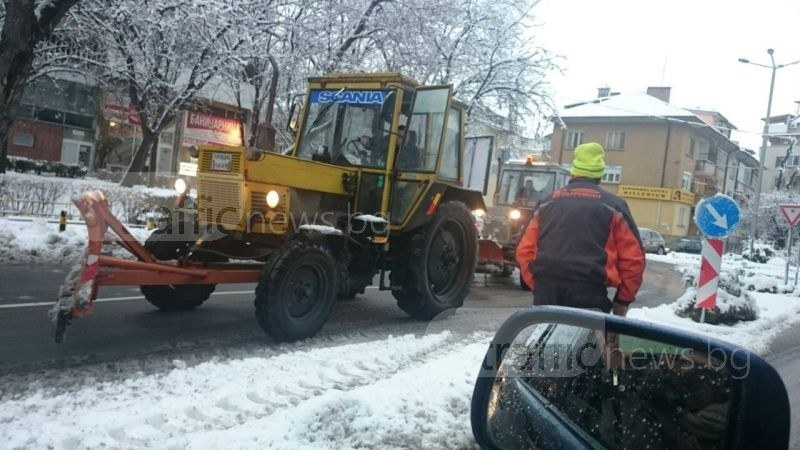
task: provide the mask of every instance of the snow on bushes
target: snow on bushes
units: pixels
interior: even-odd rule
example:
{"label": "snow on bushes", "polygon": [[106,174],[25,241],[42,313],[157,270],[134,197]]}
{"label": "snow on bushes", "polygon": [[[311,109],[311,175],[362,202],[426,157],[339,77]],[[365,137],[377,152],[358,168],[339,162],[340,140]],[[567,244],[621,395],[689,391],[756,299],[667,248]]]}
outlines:
{"label": "snow on bushes", "polygon": [[135,222],[141,211],[161,207],[172,208],[176,194],[173,190],[138,186],[127,188],[108,182],[95,179],[67,179],[26,174],[7,173],[0,176],[0,212],[8,214],[54,217],[62,210],[67,210],[71,216],[78,217],[78,212],[71,203],[70,198],[90,190],[101,190],[105,194],[112,212],[124,222]]}
{"label": "snow on bushes", "polygon": [[[758,319],[758,308],[754,299],[751,294],[743,289],[741,278],[743,271],[729,272],[724,270],[720,275],[716,306],[712,309],[706,309],[704,322],[715,325],[721,324],[730,325],[744,321],[752,321]],[[673,305],[677,316],[690,318],[695,321],[700,322],[701,310],[695,307],[697,301],[696,296],[696,286],[694,273],[689,273],[687,269],[684,273],[684,284],[688,285],[685,293]]]}
{"label": "snow on bushes", "polygon": [[771,246],[766,244],[760,243],[755,243],[753,247],[753,251],[751,254],[749,247],[744,250],[742,254],[743,258],[749,261],[763,264],[768,262],[772,258],[776,255],[775,249]]}

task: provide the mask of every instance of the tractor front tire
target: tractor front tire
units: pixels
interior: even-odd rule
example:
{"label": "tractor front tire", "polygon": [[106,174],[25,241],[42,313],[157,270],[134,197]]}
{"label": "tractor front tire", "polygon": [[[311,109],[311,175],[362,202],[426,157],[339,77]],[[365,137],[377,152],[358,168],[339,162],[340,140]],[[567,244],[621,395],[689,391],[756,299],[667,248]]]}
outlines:
{"label": "tractor front tire", "polygon": [[269,256],[256,288],[255,314],[262,329],[277,341],[292,342],[313,336],[321,329],[329,317],[337,297],[337,283],[338,273],[334,258],[324,246],[298,240],[289,243],[278,249]]}
{"label": "tractor front tire", "polygon": [[195,309],[205,302],[215,290],[216,285],[212,284],[204,284],[200,285],[141,285],[140,289],[146,300],[159,309],[165,311],[183,311]]}
{"label": "tractor front tire", "polygon": [[[140,289],[146,300],[159,309],[165,311],[183,311],[195,309],[204,303],[215,290],[216,284],[199,284],[197,285],[141,285]],[[188,253],[193,241],[179,240],[179,236],[175,234],[171,227],[154,230],[145,242],[145,248],[159,260],[175,260],[183,257]]]}
{"label": "tractor front tire", "polygon": [[390,280],[393,287],[392,293],[401,309],[412,317],[422,320],[430,320],[445,311],[461,307],[472,282],[477,261],[478,238],[474,220],[468,208],[462,202],[448,202],[440,205],[431,223],[411,235],[395,243],[399,245],[397,257],[390,274]]}

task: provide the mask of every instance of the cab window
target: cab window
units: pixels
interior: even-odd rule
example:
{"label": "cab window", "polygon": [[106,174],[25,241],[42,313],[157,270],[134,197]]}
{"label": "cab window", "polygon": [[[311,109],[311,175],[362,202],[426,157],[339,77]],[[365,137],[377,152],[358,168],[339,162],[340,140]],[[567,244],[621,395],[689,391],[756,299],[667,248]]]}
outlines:
{"label": "cab window", "polygon": [[403,171],[420,172],[433,172],[436,168],[443,132],[445,116],[448,106],[449,88],[418,90],[415,97],[411,116],[405,131],[404,142],[398,160],[398,168]]}
{"label": "cab window", "polygon": [[453,180],[457,180],[459,171],[459,156],[461,149],[461,135],[460,131],[461,119],[461,110],[451,107],[448,115],[443,148],[443,153],[441,166],[439,172],[441,178]]}
{"label": "cab window", "polygon": [[386,164],[390,128],[394,102],[397,95],[395,89],[379,90],[314,89],[310,91],[307,111],[297,153],[297,157],[341,165],[383,168]]}

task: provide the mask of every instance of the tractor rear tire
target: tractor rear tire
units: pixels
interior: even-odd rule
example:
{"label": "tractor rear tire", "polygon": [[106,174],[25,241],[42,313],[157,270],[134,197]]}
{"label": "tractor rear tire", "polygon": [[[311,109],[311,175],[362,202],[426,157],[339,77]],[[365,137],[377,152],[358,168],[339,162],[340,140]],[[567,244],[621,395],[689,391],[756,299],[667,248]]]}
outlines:
{"label": "tractor rear tire", "polygon": [[195,309],[205,302],[215,290],[216,285],[212,284],[206,284],[204,285],[144,285],[140,286],[141,292],[150,303],[159,309],[165,311],[183,311]]}
{"label": "tractor rear tire", "polygon": [[307,338],[316,334],[328,320],[337,297],[337,283],[338,273],[334,258],[324,246],[300,240],[289,243],[278,249],[269,256],[256,288],[255,314],[259,324],[263,330],[277,341],[291,342]]}
{"label": "tractor rear tire", "polygon": [[462,202],[448,202],[440,205],[431,223],[404,239],[396,241],[399,251],[390,275],[391,284],[400,288],[392,291],[400,309],[416,319],[429,320],[446,311],[461,307],[468,292],[473,279],[477,261],[478,245],[478,238],[473,216]]}

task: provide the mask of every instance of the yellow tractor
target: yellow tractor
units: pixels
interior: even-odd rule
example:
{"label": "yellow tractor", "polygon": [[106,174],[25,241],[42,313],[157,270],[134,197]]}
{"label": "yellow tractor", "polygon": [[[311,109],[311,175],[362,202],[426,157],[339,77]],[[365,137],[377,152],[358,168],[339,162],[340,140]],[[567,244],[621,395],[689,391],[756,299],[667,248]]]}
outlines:
{"label": "yellow tractor", "polygon": [[[89,292],[89,305],[99,285],[139,283],[146,299],[162,310],[194,309],[207,299],[218,283],[257,281],[255,304],[256,316],[261,327],[278,341],[293,341],[315,335],[327,320],[337,299],[355,297],[379,275],[379,289],[390,290],[400,308],[415,318],[428,320],[445,311],[461,306],[474,276],[479,238],[471,210],[485,209],[480,192],[462,188],[465,106],[453,98],[451,86],[421,86],[410,78],[395,73],[332,74],[310,79],[304,102],[289,127],[295,135],[295,144],[284,153],[211,145],[198,148],[197,213],[194,223],[175,222],[153,233],[142,249],[127,241],[139,261],[123,262],[101,255],[94,278],[83,276],[68,293]],[[86,311],[87,295],[56,307],[64,323]],[[84,214],[103,217],[101,196],[95,194],[78,204]],[[95,282],[91,288],[81,287],[87,277]],[[86,266],[93,262],[91,247]],[[242,264],[241,260],[251,260],[258,264]],[[118,223],[107,224],[117,232]],[[267,139],[274,141],[274,128]]]}

